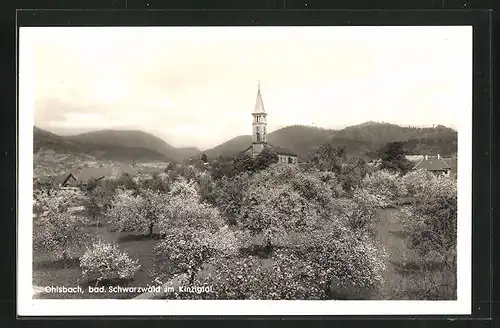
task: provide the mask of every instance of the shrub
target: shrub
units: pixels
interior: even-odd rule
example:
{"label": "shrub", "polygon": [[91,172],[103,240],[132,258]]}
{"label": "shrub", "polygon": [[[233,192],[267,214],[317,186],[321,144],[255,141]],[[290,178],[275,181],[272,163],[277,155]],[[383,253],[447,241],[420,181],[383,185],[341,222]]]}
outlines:
{"label": "shrub", "polygon": [[80,267],[82,271],[82,278],[90,280],[96,280],[96,285],[100,283],[104,280],[117,279],[130,279],[134,277],[135,273],[139,270],[140,266],[137,261],[132,260],[126,252],[121,252],[116,244],[105,243],[99,240],[92,244],[80,258]]}

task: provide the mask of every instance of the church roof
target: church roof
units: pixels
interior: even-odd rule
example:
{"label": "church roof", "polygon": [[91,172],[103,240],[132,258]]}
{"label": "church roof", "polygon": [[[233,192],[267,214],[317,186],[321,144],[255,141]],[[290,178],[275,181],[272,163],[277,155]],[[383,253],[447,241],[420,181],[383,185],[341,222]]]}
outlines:
{"label": "church roof", "polygon": [[274,152],[281,155],[297,156],[297,154],[290,150],[286,148],[278,146],[276,146],[268,144],[268,147]]}
{"label": "church roof", "polygon": [[[286,148],[278,146],[275,146],[267,143],[265,147],[270,149],[272,151],[280,155],[284,155],[293,156],[297,157],[298,155],[292,151]],[[249,146],[239,153],[243,153],[249,151],[252,147],[252,145]]]}
{"label": "church roof", "polygon": [[254,114],[258,114],[265,113],[263,102],[260,90],[260,86],[259,84],[258,90],[255,107],[253,113]]}

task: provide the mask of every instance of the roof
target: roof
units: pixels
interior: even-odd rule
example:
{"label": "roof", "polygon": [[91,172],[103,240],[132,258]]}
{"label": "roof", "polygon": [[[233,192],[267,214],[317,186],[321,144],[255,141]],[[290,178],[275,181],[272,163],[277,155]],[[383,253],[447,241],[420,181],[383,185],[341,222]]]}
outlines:
{"label": "roof", "polygon": [[105,177],[111,177],[113,172],[111,167],[89,167],[83,169],[79,172],[75,174],[74,175],[79,182],[87,182],[91,180],[96,180]]}
{"label": "roof", "polygon": [[416,161],[414,162],[422,160],[424,157],[424,155],[407,155],[405,156],[407,160],[412,161]]}
{"label": "roof", "polygon": [[428,156],[427,159],[423,159],[419,162],[418,162],[414,168],[415,169],[425,169],[430,171],[434,171],[447,170],[451,169],[450,165],[443,159],[441,158]]}
{"label": "roof", "polygon": [[255,107],[253,113],[254,114],[265,114],[265,111],[261,94],[260,90],[260,86],[259,84],[258,90]]}
{"label": "roof", "polygon": [[278,153],[276,154],[285,155],[293,156],[297,157],[297,154],[290,150],[286,148],[278,146],[276,146],[268,144],[268,146],[272,151]]}
{"label": "roof", "polygon": [[[265,147],[269,148],[272,151],[280,155],[285,155],[298,157],[298,155],[292,151],[286,148],[278,146],[275,146],[267,143]],[[240,153],[244,153],[248,151],[252,148],[252,145],[250,145],[250,146],[241,151]]]}

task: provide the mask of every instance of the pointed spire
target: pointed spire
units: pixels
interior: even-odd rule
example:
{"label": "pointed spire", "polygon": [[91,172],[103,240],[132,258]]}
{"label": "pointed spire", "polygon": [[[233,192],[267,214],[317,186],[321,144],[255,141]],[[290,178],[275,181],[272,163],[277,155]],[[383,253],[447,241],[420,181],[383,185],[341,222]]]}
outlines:
{"label": "pointed spire", "polygon": [[255,107],[253,112],[254,114],[259,113],[265,113],[264,107],[260,90],[260,81],[258,81],[258,90],[256,102]]}

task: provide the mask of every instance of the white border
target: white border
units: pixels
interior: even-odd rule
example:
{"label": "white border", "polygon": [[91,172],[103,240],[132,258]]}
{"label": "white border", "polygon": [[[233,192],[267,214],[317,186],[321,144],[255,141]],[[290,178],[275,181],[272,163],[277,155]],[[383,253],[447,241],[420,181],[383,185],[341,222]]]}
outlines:
{"label": "white border", "polygon": [[[32,239],[33,137],[34,115],[34,39],[32,32],[35,28],[20,27],[19,38],[19,117],[18,206],[18,248],[17,313],[21,316],[49,316],[142,315],[370,315],[431,315],[446,314],[450,315],[471,314],[471,255],[472,177],[472,26],[452,27],[445,27],[463,29],[464,36],[471,40],[468,61],[463,63],[471,68],[470,80],[465,83],[463,91],[471,111],[457,113],[460,117],[458,129],[458,171],[457,274],[457,301],[261,301],[243,300],[239,301],[211,300],[204,301],[180,300],[171,301],[137,300],[48,300],[32,299]],[[427,27],[403,27],[407,29],[418,29]]]}

